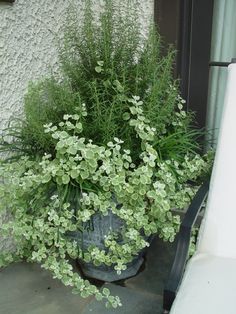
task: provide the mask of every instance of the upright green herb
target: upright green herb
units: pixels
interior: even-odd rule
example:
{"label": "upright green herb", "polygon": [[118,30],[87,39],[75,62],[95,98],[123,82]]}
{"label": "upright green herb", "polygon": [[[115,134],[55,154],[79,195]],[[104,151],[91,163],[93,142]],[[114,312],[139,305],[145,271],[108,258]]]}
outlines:
{"label": "upright green herb", "polygon": [[163,57],[160,36],[152,23],[146,38],[141,33],[143,27],[138,16],[138,7],[136,1],[122,1],[106,0],[104,8],[100,14],[94,12],[90,0],[85,1],[84,17],[82,21],[78,21],[75,11],[71,10],[68,15],[68,19],[63,43],[59,47],[62,78],[58,79],[52,77],[29,87],[29,91],[25,98],[24,111],[24,116],[19,128],[15,128],[14,147],[31,155],[49,153],[54,154],[54,144],[51,138],[44,133],[43,125],[49,123],[58,123],[66,113],[75,113],[79,107],[82,116],[82,103],[86,104],[88,115],[82,119],[84,127],[83,135],[91,139],[98,144],[105,144],[116,136],[123,139],[125,147],[131,149],[134,161],[139,162],[140,147],[141,143],[134,131],[124,120],[130,119],[127,113],[128,105],[128,100],[133,94],[138,95],[143,99],[145,116],[156,130],[155,135],[156,146],[161,159],[176,159],[181,162],[187,152],[196,152],[199,148],[196,139],[200,132],[191,130],[192,115],[181,111],[177,117],[176,113],[182,108],[183,101],[178,95],[178,83],[173,80],[172,69],[174,52],[170,50],[167,55]]}

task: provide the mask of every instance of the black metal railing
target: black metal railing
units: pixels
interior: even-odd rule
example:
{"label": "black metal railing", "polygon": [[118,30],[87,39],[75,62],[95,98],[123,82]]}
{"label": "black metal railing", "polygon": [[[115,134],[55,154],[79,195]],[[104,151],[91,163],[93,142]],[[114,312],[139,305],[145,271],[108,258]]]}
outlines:
{"label": "black metal railing", "polygon": [[184,271],[187,260],[189,248],[191,233],[192,228],[195,222],[205,200],[207,196],[209,188],[209,181],[206,181],[200,188],[193,199],[186,213],[182,223],[181,222],[180,230],[178,235],[176,252],[173,264],[170,273],[169,278],[164,288],[163,301],[163,313],[169,313],[173,302],[176,296]]}

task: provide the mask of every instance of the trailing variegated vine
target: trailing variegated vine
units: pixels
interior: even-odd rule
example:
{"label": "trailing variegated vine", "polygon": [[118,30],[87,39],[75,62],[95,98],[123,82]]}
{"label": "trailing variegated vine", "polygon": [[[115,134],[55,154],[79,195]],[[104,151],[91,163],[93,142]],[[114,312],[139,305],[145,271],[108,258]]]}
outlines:
{"label": "trailing variegated vine", "polygon": [[[13,253],[1,252],[0,266],[6,265],[13,261],[25,259],[28,261],[41,263],[42,267],[51,271],[54,278],[60,279],[64,284],[72,287],[74,293],[79,293],[83,298],[94,294],[98,300],[106,300],[107,306],[117,307],[121,305],[119,298],[110,295],[109,290],[105,288],[101,291],[87,280],[82,279],[78,273],[74,271],[70,263],[70,258],[74,259],[78,258],[98,266],[102,264],[111,266],[119,273],[126,269],[126,265],[144,248],[148,246],[147,237],[158,234],[165,241],[173,241],[179,226],[180,218],[172,213],[172,208],[183,208],[189,203],[197,188],[188,185],[188,180],[194,180],[208,171],[210,167],[209,156],[201,157],[197,154],[193,157],[186,155],[183,163],[172,160],[161,161],[157,150],[153,145],[156,130],[150,124],[143,111],[143,104],[139,97],[135,96],[129,101],[129,110],[124,115],[124,123],[128,123],[135,131],[137,136],[141,142],[142,149],[138,165],[133,162],[130,150],[123,148],[123,139],[116,138],[105,145],[94,144],[92,140],[82,137],[83,124],[80,114],[66,114],[61,122],[57,125],[49,124],[45,125],[45,132],[49,134],[54,142],[56,153],[54,157],[46,153],[41,159],[32,161],[26,156],[15,162],[6,162],[0,164],[0,173],[3,183],[0,187],[1,202],[0,207],[2,212],[8,212],[12,218],[8,223],[4,224],[0,232],[4,237],[13,236],[17,248]],[[121,229],[107,235],[104,240],[106,251],[92,245],[86,250],[76,241],[70,238],[69,234],[74,231],[83,232],[84,224],[92,221],[94,214],[107,215],[109,210],[125,222]],[[83,105],[83,116],[87,114],[85,105]],[[182,108],[176,115],[181,114]]]}

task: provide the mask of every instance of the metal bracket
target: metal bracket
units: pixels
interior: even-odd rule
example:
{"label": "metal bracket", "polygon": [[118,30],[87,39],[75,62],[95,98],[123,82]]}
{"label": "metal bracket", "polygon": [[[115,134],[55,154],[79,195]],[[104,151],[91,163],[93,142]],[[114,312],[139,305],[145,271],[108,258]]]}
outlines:
{"label": "metal bracket", "polygon": [[227,67],[232,63],[236,63],[236,58],[232,58],[231,61],[232,62],[221,62],[213,61],[209,63],[209,66],[216,66],[223,67]]}

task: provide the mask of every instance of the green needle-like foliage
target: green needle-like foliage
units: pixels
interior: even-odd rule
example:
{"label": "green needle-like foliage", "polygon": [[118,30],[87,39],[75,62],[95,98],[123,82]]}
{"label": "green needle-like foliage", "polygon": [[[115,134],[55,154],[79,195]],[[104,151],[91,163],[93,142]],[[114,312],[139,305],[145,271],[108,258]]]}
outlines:
{"label": "green needle-like foliage", "polygon": [[[128,99],[133,95],[139,95],[144,103],[145,116],[155,130],[156,144],[161,158],[182,160],[187,152],[195,152],[199,150],[199,146],[196,140],[200,132],[191,130],[192,114],[186,114],[182,109],[182,100],[178,95],[178,82],[173,80],[172,67],[175,53],[171,50],[163,57],[161,38],[152,24],[146,37],[141,34],[142,26],[138,17],[138,9],[136,1],[120,1],[106,0],[101,14],[94,13],[90,0],[86,0],[83,19],[79,21],[73,9],[69,11],[64,40],[59,47],[62,78],[58,79],[52,77],[38,83],[30,85],[28,93],[25,98],[24,115],[20,124],[13,135],[14,147],[19,151],[27,151],[31,155],[49,153],[54,154],[54,145],[52,140],[44,131],[44,124],[52,123],[57,124],[67,112],[72,114],[76,112],[82,116],[82,104],[86,105],[88,114],[83,119],[84,130],[83,135],[98,144],[104,144],[116,137],[124,139],[125,147],[131,150],[134,161],[139,162],[140,142],[132,128],[125,121],[129,118],[127,114],[128,106]],[[8,149],[12,146],[4,142],[2,147]]]}

